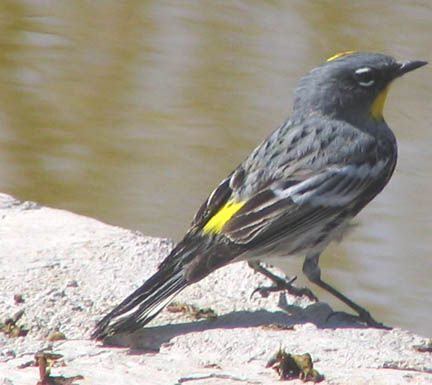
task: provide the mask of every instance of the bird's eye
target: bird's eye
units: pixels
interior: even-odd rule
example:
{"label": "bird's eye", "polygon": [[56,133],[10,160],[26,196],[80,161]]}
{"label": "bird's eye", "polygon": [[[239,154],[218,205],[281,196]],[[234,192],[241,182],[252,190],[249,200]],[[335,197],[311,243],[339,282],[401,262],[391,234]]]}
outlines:
{"label": "bird's eye", "polygon": [[364,67],[357,69],[354,74],[354,77],[358,84],[364,87],[369,87],[375,83],[375,75],[373,69],[372,69],[368,67]]}

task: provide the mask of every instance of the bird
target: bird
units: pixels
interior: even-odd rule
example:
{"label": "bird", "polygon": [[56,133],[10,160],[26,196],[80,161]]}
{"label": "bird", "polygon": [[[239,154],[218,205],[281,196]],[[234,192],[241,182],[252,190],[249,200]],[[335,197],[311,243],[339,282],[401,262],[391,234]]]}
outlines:
{"label": "bird", "polygon": [[215,188],[197,211],[183,239],[177,243],[152,276],[97,323],[92,334],[92,339],[103,339],[114,334],[135,331],[152,321],[176,295],[188,286],[199,281],[220,267],[240,261],[247,261],[251,267],[273,280],[275,290],[287,290],[293,294],[314,297],[310,289],[294,287],[291,281],[278,277],[266,269],[262,264],[271,259],[273,265],[283,265],[288,257],[304,257],[302,271],[309,280],[336,297],[354,310],[359,321],[368,327],[385,328],[383,324],[375,320],[368,311],[348,298],[321,278],[319,257],[331,241],[340,240],[353,219],[389,182],[397,163],[397,144],[395,136],[383,117],[384,104],[391,83],[403,75],[427,64],[422,60],[400,61],[383,53],[346,51],[334,55],[302,77],[295,91],[292,111],[288,119],[261,143]]}

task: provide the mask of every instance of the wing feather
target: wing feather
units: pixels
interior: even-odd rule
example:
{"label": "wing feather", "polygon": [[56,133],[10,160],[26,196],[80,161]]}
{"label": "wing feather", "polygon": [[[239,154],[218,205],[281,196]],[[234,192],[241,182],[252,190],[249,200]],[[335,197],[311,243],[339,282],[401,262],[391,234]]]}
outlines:
{"label": "wing feather", "polygon": [[201,206],[196,213],[192,221],[191,225],[191,229],[198,228],[202,228],[208,221],[214,215],[226,204],[231,196],[233,190],[230,186],[230,180],[233,174],[231,174],[218,185],[212,192],[207,199]]}
{"label": "wing feather", "polygon": [[[334,167],[329,167],[317,172],[310,173],[302,180],[297,180],[296,184],[288,183],[282,186],[276,181],[265,189],[252,196],[247,202],[231,219],[223,228],[223,233],[232,240],[237,243],[247,244],[248,246],[259,245],[279,239],[289,237],[296,238],[320,226],[324,226],[333,220],[337,222],[338,218],[353,208],[376,180],[376,176],[386,168],[386,162],[379,162],[373,165]],[[365,200],[364,205],[369,201]]]}

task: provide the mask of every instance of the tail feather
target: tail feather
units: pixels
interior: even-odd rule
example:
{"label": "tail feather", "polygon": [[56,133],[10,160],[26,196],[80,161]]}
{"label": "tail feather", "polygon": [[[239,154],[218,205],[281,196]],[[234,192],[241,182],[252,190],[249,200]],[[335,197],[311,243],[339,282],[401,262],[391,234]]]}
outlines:
{"label": "tail feather", "polygon": [[152,276],[140,287],[125,299],[98,323],[91,337],[95,339],[102,339],[110,335],[126,331],[131,332],[145,325],[149,322],[183,289],[190,283],[185,279],[184,274],[181,268],[177,263],[170,266],[165,266],[159,270]]}

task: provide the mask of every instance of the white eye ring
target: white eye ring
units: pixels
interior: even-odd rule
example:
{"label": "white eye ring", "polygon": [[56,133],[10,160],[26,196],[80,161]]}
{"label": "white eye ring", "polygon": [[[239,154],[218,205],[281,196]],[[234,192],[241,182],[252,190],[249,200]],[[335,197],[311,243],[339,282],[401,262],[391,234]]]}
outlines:
{"label": "white eye ring", "polygon": [[373,70],[369,67],[362,67],[364,68],[360,68],[355,71],[355,76],[354,76],[359,85],[363,86],[364,87],[368,87],[374,84],[375,82]]}

